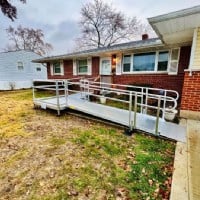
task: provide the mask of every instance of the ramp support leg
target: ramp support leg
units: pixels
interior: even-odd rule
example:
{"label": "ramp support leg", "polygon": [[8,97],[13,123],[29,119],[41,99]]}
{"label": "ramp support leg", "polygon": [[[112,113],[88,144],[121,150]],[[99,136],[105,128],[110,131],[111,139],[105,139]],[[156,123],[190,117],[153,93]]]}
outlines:
{"label": "ramp support leg", "polygon": [[134,107],[134,129],[136,129],[136,124],[137,118],[136,120],[137,114],[137,91],[135,94]]}
{"label": "ramp support leg", "polygon": [[159,124],[159,120],[160,110],[161,102],[161,98],[159,95],[158,101],[158,105],[156,119],[155,132],[156,135],[159,135],[159,130],[158,132]]}
{"label": "ramp support leg", "polygon": [[132,130],[132,92],[130,92],[129,97],[129,130]]}
{"label": "ramp support leg", "polygon": [[60,108],[59,95],[59,88],[58,81],[56,81],[56,91],[57,105],[57,111],[58,117],[60,114]]}

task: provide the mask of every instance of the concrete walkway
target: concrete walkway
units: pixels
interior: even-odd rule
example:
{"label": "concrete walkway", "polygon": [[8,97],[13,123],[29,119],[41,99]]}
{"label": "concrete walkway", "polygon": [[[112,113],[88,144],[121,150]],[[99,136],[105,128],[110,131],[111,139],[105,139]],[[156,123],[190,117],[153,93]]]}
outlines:
{"label": "concrete walkway", "polygon": [[189,184],[189,199],[192,200],[200,200],[200,121],[188,120],[187,124],[188,144],[188,166]]}
{"label": "concrete walkway", "polygon": [[177,142],[176,150],[175,154],[174,169],[172,185],[170,200],[200,200],[200,121],[191,120],[187,120],[187,122],[183,122],[183,123],[187,123],[187,143],[185,143]]}

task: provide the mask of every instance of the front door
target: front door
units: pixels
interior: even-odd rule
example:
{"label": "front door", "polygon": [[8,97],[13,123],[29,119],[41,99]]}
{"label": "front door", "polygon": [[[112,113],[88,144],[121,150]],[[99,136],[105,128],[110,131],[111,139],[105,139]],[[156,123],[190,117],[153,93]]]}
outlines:
{"label": "front door", "polygon": [[101,58],[100,61],[100,68],[101,82],[106,83],[108,83],[108,86],[107,84],[101,85],[105,87],[110,87],[109,83],[110,85],[112,82],[111,64],[111,58],[109,57],[103,57],[105,58]]}
{"label": "front door", "polygon": [[111,75],[111,58],[107,57],[109,58],[101,58],[100,61],[100,75]]}

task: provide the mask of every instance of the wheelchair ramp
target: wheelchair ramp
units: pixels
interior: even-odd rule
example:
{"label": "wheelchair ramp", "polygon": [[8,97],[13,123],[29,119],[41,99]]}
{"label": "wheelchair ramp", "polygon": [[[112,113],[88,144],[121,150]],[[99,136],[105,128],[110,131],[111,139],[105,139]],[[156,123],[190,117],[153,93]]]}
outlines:
{"label": "wheelchair ramp", "polygon": [[[79,111],[107,120],[129,127],[129,111],[127,110],[117,108],[104,105],[90,102],[86,100],[79,99],[79,95],[72,95],[69,97],[68,106],[71,110],[72,109]],[[172,139],[177,141],[186,142],[186,127],[166,121],[161,118],[160,117],[158,130],[160,135],[167,138]],[[152,116],[144,114],[138,113],[137,112],[136,119],[136,129],[154,134],[155,134],[156,119],[157,118]],[[134,121],[134,112],[131,113]]]}
{"label": "wheelchair ramp", "polygon": [[[59,111],[58,113],[59,115],[60,110],[64,110],[68,108],[88,114],[96,117],[116,123],[122,125],[130,129],[136,129],[150,133],[154,135],[158,135],[164,137],[177,141],[186,142],[186,127],[173,123],[165,121],[163,117],[149,115],[142,112],[133,112],[134,103],[132,101],[135,97],[135,106],[141,105],[142,106],[148,106],[147,104],[137,103],[137,97],[144,98],[139,94],[135,94],[135,96],[130,96],[128,101],[122,101],[129,104],[129,109],[122,109],[115,107],[94,102],[89,99],[89,96],[93,95],[88,85],[83,87],[87,89],[87,92],[81,90],[74,93],[68,94],[68,90],[64,87],[65,95],[58,95],[58,89],[56,89],[57,95],[55,96],[43,98],[34,98],[33,101],[35,105],[39,106],[44,109],[48,108],[53,109]],[[126,93],[120,89],[119,92],[129,95],[129,91]],[[107,93],[114,89],[111,88],[107,88]],[[153,98],[162,98],[157,95],[153,96]],[[149,96],[152,94],[146,94]],[[97,94],[93,96],[98,96]],[[147,98],[144,99],[147,101]],[[165,99],[162,100],[165,102]]]}

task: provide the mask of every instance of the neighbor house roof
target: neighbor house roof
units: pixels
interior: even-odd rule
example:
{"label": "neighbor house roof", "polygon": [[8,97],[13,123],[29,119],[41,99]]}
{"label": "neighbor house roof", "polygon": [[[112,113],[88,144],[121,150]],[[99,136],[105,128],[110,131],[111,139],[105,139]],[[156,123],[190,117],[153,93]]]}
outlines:
{"label": "neighbor house roof", "polygon": [[37,53],[27,49],[20,49],[18,50],[13,50],[0,52],[0,54],[15,54],[21,52],[27,52],[39,55],[41,58],[42,56]]}
{"label": "neighbor house roof", "polygon": [[83,51],[75,52],[67,54],[55,56],[47,57],[45,57],[41,59],[33,60],[33,62],[39,62],[39,63],[52,61],[54,60],[71,59],[79,57],[95,56],[99,56],[100,54],[107,53],[117,53],[130,50],[133,50],[146,48],[163,46],[163,45],[160,39],[156,38],[151,38],[153,39],[148,39],[144,40],[134,41],[126,43],[117,44],[112,46],[97,48]]}

